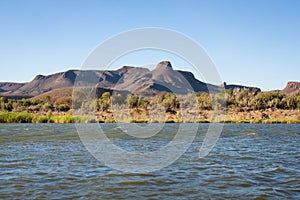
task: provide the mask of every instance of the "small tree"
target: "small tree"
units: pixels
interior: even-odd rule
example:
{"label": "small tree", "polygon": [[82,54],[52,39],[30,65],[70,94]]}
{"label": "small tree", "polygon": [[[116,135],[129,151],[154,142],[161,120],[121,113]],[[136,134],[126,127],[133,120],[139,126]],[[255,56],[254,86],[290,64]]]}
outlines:
{"label": "small tree", "polygon": [[180,106],[180,104],[176,95],[172,93],[166,93],[164,96],[162,103],[163,107],[164,105],[165,110],[171,110],[169,109],[173,110],[178,109]]}
{"label": "small tree", "polygon": [[129,95],[128,95],[127,99],[127,103],[129,108],[137,108],[139,104],[139,96],[135,94],[131,94]]}
{"label": "small tree", "polygon": [[148,109],[147,108],[150,103],[148,100],[149,99],[147,99],[143,97],[144,98],[140,98],[139,100],[139,104],[138,102],[139,106],[140,107],[144,109]]}
{"label": "small tree", "polygon": [[104,92],[106,93],[103,93],[100,99],[96,100],[96,109],[102,111],[106,111],[110,108],[111,102],[111,96],[109,92]]}
{"label": "small tree", "polygon": [[200,110],[212,110],[212,103],[211,96],[207,93],[202,93],[198,95],[197,96],[198,102]]}
{"label": "small tree", "polygon": [[300,92],[296,92],[298,93],[294,93],[287,97],[286,101],[287,105],[287,108],[290,109],[300,109]]}

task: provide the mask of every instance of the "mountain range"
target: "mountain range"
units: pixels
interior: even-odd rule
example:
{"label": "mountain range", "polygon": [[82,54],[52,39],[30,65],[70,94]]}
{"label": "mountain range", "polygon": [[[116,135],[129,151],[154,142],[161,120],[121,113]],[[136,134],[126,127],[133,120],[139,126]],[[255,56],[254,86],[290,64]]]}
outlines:
{"label": "mountain range", "polygon": [[[45,76],[43,75],[38,75],[31,81],[27,83],[22,83],[0,82],[0,95],[6,97],[19,99],[22,98],[38,98],[46,95],[53,96],[72,95],[72,89],[74,85],[79,86],[91,86],[96,88],[100,91],[124,91],[137,94],[144,96],[154,96],[161,92],[172,92],[178,94],[186,94],[190,92],[210,92],[215,93],[219,91],[223,88],[228,89],[230,88],[235,89],[248,88],[251,90],[261,91],[260,88],[244,86],[242,85],[228,85],[224,83],[219,86],[203,82],[195,78],[192,72],[178,70],[174,70],[170,62],[168,61],[161,61],[153,70],[149,70],[148,68],[125,66],[117,70],[70,70]],[[286,88],[281,91],[287,94],[300,90],[300,82],[289,82]]]}

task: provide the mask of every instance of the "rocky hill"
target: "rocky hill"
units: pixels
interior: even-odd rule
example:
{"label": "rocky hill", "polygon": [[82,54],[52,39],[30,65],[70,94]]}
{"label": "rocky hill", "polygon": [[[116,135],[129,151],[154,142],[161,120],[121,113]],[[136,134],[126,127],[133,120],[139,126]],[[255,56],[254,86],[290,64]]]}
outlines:
{"label": "rocky hill", "polygon": [[[70,95],[71,89],[74,85],[79,86],[90,86],[96,88],[100,91],[124,91],[146,96],[152,96],[162,92],[171,92],[179,94],[185,94],[191,92],[210,92],[214,93],[220,91],[222,87],[202,82],[195,78],[191,72],[178,70],[174,70],[170,62],[168,61],[159,62],[154,70],[150,70],[146,68],[138,67],[125,66],[117,70],[70,70],[46,76],[40,75],[36,76],[33,80],[28,83],[0,83],[0,95],[15,98],[23,98],[43,96],[46,94],[50,96],[54,95],[57,97],[61,95]],[[226,89],[233,88],[243,88],[247,86],[235,85],[224,85]],[[255,89],[252,87],[246,87],[250,89]],[[254,88],[259,91],[259,88]]]}
{"label": "rocky hill", "polygon": [[11,92],[16,90],[25,85],[25,83],[20,83],[4,82],[0,82],[0,92]]}
{"label": "rocky hill", "polygon": [[282,91],[281,89],[281,93],[285,94],[289,94],[300,91],[300,82],[288,82],[286,86]]}

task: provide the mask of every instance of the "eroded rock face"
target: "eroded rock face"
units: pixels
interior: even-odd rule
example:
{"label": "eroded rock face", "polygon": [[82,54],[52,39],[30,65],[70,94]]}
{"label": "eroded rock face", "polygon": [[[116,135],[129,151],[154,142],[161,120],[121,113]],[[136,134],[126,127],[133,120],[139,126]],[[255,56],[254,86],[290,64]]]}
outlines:
{"label": "eroded rock face", "polygon": [[172,69],[172,66],[170,61],[162,61],[158,63],[156,67],[156,69]]}
{"label": "eroded rock face", "polygon": [[287,83],[286,87],[282,90],[281,89],[281,93],[288,94],[294,93],[295,92],[300,91],[300,82],[297,82],[291,81]]}

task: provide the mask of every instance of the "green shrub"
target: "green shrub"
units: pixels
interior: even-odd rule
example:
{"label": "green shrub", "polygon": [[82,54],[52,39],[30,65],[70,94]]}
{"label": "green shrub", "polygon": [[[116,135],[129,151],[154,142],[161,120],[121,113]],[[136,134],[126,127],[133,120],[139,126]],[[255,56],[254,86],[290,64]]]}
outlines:
{"label": "green shrub", "polygon": [[138,106],[139,100],[139,96],[135,94],[132,94],[128,95],[127,99],[128,107],[131,108],[137,108]]}
{"label": "green shrub", "polygon": [[207,93],[202,93],[198,95],[197,96],[198,102],[200,110],[212,110],[212,105],[211,96]]}
{"label": "green shrub", "polygon": [[53,107],[55,106],[51,103],[48,102],[43,105],[43,110],[46,111],[52,110],[53,111],[55,107]]}
{"label": "green shrub", "polygon": [[140,105],[138,106],[144,109],[148,109],[147,108],[150,103],[151,102],[147,101],[149,100],[143,97],[141,99],[140,97],[138,104]]}
{"label": "green shrub", "polygon": [[60,104],[62,105],[58,105],[58,111],[65,112],[69,111],[70,109],[70,107],[69,106],[65,104]]}
{"label": "green shrub", "polygon": [[33,115],[29,113],[25,112],[20,113],[4,112],[5,113],[0,113],[0,123],[31,123],[33,118]]}
{"label": "green shrub", "polygon": [[178,100],[178,98],[175,94],[171,93],[165,93],[163,96],[163,98],[161,102],[160,102],[164,107],[166,111],[169,110],[174,110],[180,108],[180,104]]}

